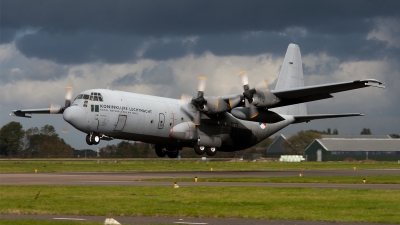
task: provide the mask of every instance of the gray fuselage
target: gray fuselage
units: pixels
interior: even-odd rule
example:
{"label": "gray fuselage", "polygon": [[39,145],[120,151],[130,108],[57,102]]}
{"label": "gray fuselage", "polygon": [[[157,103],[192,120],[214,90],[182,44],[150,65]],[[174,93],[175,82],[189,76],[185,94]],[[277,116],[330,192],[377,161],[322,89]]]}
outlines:
{"label": "gray fuselage", "polygon": [[[68,122],[77,129],[85,133],[92,132],[117,139],[131,140],[167,146],[184,147],[193,147],[194,140],[178,140],[170,137],[171,129],[175,126],[181,123],[191,122],[196,110],[195,106],[191,104],[182,104],[181,100],[105,89],[92,89],[80,93],[67,110],[75,111],[79,109],[80,113],[72,119],[68,119]],[[273,124],[245,121],[235,118],[228,112],[217,114],[203,114],[201,118],[201,125],[196,127],[198,135],[210,137],[217,137],[222,141],[221,146],[217,146],[219,151],[232,151],[244,149],[253,146],[294,121],[292,116],[282,115],[286,120]],[[94,99],[97,95],[102,97]],[[85,99],[82,97],[86,95]]]}

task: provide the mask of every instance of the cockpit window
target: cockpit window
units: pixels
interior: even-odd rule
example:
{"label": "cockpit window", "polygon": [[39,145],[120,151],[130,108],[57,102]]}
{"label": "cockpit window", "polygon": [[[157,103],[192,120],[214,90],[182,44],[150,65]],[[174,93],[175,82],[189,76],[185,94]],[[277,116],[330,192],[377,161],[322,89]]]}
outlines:
{"label": "cockpit window", "polygon": [[90,96],[90,100],[95,101],[103,101],[103,97],[102,97],[101,93],[97,93],[93,92],[95,93],[92,92]]}
{"label": "cockpit window", "polygon": [[90,99],[92,101],[103,101],[103,98],[101,94],[99,93],[91,93],[91,95],[83,94],[79,94],[74,100],[80,99],[84,99],[86,100]]}
{"label": "cockpit window", "polygon": [[81,94],[77,96],[74,100],[79,99],[81,99],[83,95]]}

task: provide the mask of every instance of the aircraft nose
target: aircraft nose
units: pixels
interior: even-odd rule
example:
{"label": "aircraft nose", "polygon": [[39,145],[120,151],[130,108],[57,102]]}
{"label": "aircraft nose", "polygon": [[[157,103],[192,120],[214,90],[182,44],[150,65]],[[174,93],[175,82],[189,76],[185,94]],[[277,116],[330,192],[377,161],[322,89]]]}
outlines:
{"label": "aircraft nose", "polygon": [[86,118],[86,111],[80,107],[78,106],[70,106],[63,112],[63,116],[64,120],[74,126],[82,125],[85,123],[83,123]]}

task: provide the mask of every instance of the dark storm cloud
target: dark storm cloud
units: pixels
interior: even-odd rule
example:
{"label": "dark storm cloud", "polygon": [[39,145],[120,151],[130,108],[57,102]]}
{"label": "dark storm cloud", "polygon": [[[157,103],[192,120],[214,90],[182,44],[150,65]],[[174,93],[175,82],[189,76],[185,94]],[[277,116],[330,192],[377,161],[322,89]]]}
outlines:
{"label": "dark storm cloud", "polygon": [[13,41],[16,35],[17,31],[18,30],[13,29],[9,29],[5,28],[6,29],[1,29],[0,36],[0,44],[5,44]]}
{"label": "dark storm cloud", "polygon": [[364,32],[370,29],[370,24],[365,22],[366,19],[378,16],[384,16],[397,15],[400,4],[398,1],[388,1],[342,0],[332,1],[310,0],[300,1],[296,0],[276,1],[227,1],[223,0],[191,1],[182,0],[168,1],[161,0],[151,1],[106,1],[90,0],[80,1],[60,0],[56,1],[50,0],[35,1],[13,0],[3,0],[1,10],[2,18],[1,27],[19,29],[27,26],[40,27],[50,32],[74,32],[78,30],[88,30],[104,32],[130,33],[138,35],[194,35],[228,33],[235,33],[239,31],[272,30],[279,31],[291,26],[306,26],[310,29],[325,33],[337,33]]}
{"label": "dark storm cloud", "polygon": [[[132,62],[140,58],[164,60],[182,57],[190,53],[199,55],[209,51],[217,55],[255,55],[265,53],[283,55],[288,44],[294,42],[301,46],[303,54],[323,52],[344,59],[365,59],[399,56],[398,50],[394,49],[387,50],[385,43],[381,41],[366,40],[367,35],[374,27],[373,18],[399,16],[400,1],[323,1],[317,0],[299,1],[295,0],[279,1],[224,1],[220,0],[200,1],[88,1],[31,1],[7,0],[2,2],[1,13],[1,30],[22,30],[28,27],[39,29],[35,33],[29,34],[16,40],[17,49],[26,56],[50,60],[63,64],[77,64],[100,61],[110,63],[119,63]],[[185,39],[192,36],[198,37],[193,43],[188,44]],[[291,28],[303,29],[306,34],[290,31]],[[10,42],[11,33],[5,38],[5,42]]]}
{"label": "dark storm cloud", "polygon": [[68,69],[67,69],[60,65],[49,61],[45,62],[29,61],[23,65],[23,68],[2,68],[2,73],[1,75],[0,84],[13,83],[22,80],[47,81],[56,80],[63,78],[68,75]]}
{"label": "dark storm cloud", "polygon": [[138,73],[138,72],[126,74],[125,76],[118,78],[112,82],[113,85],[120,86],[128,86],[144,84],[148,84],[155,85],[159,84],[166,85],[173,84],[175,81],[175,76],[173,70],[168,66],[162,63],[160,63],[150,69],[147,68],[142,71],[142,73]]}
{"label": "dark storm cloud", "polygon": [[115,63],[135,60],[135,53],[144,40],[143,38],[140,38],[128,36],[117,36],[110,34],[105,34],[81,32],[72,34],[53,33],[40,32],[29,34],[22,37],[16,42],[17,48],[28,57],[36,57],[42,59],[49,59],[62,64],[76,64],[97,61],[104,61],[110,63]]}

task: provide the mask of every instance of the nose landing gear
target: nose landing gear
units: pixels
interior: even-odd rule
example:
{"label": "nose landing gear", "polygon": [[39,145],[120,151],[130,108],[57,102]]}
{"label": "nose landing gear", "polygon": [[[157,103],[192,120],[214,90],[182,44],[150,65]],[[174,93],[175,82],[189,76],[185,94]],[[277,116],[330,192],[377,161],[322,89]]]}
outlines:
{"label": "nose landing gear", "polygon": [[86,143],[89,145],[98,145],[100,142],[100,138],[98,134],[95,134],[92,132],[90,133],[86,136]]}

